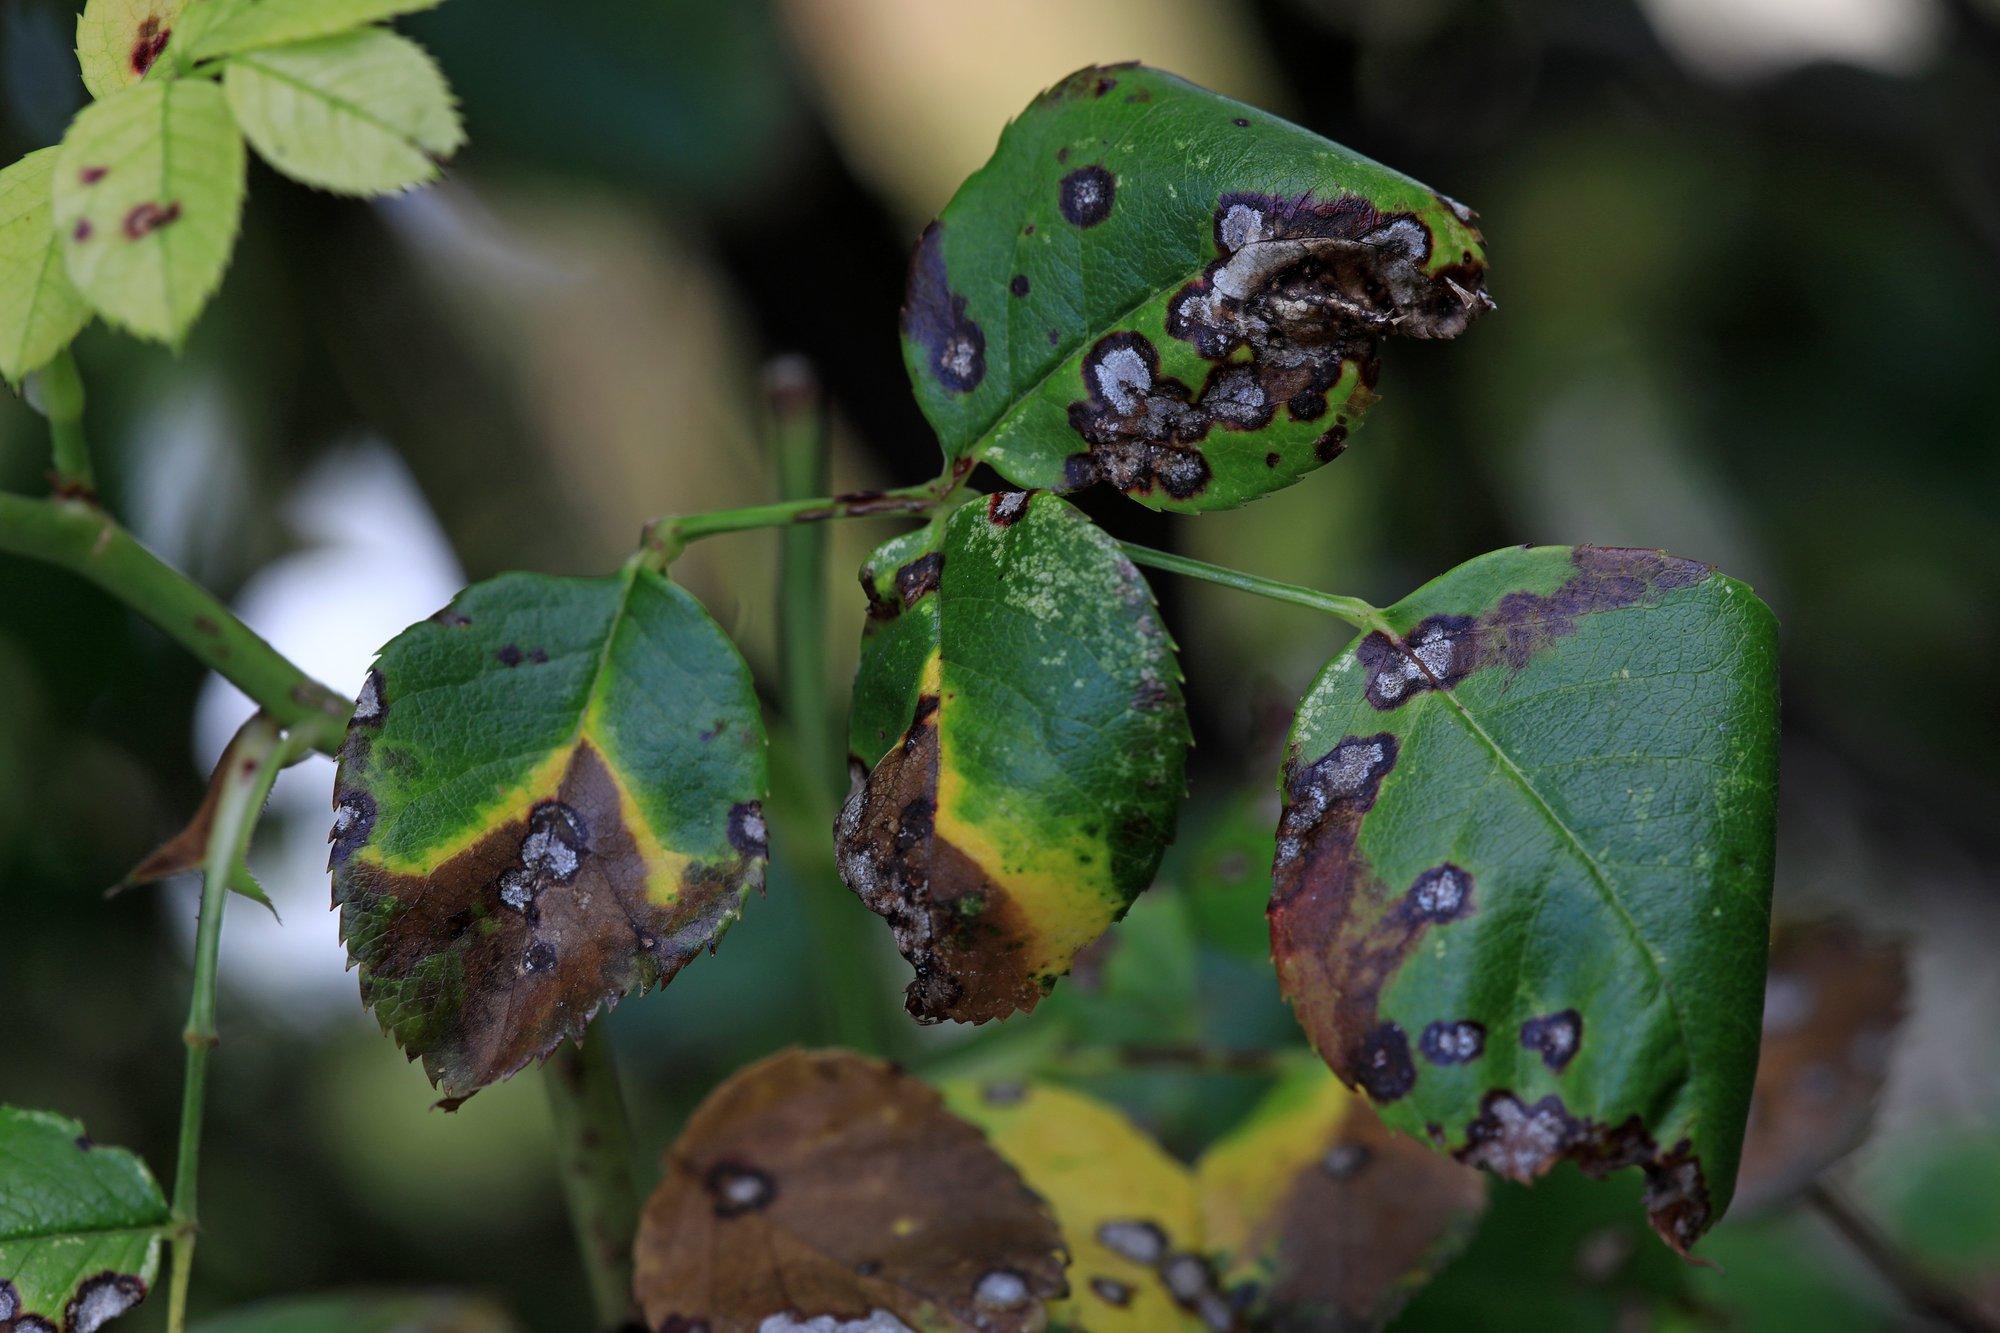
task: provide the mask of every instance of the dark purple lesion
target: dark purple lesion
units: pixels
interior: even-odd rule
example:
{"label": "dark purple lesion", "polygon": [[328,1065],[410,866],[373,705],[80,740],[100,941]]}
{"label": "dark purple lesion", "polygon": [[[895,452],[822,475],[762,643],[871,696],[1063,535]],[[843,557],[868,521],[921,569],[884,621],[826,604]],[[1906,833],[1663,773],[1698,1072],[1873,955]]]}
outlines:
{"label": "dark purple lesion", "polygon": [[171,38],[172,30],[158,15],[149,15],[138,25],[129,54],[129,64],[135,76],[143,78],[163,53]]}
{"label": "dark purple lesion", "polygon": [[943,223],[935,220],[925,230],[912,256],[901,321],[903,336],[924,350],[926,368],[943,387],[953,393],[969,393],[984,380],[986,341],[982,328],[966,315],[967,298],[951,288],[943,251]]}

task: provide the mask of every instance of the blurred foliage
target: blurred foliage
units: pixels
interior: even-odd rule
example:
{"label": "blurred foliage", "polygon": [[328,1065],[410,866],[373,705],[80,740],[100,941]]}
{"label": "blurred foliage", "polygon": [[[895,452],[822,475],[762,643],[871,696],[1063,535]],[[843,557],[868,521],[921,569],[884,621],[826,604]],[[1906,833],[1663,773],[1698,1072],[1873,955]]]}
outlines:
{"label": "blurred foliage", "polygon": [[[769,490],[750,419],[757,365],[778,350],[806,353],[836,398],[835,485],[916,481],[936,456],[898,364],[895,316],[914,230],[1032,92],[1084,63],[1140,57],[1210,80],[1473,203],[1490,240],[1497,311],[1452,346],[1396,345],[1386,357],[1382,402],[1341,461],[1257,507],[1188,522],[1086,498],[1117,534],[1387,603],[1471,554],[1516,541],[1658,543],[1746,577],[1780,613],[1786,701],[1780,904],[1837,903],[1910,936],[1914,989],[1875,1134],[1842,1177],[1887,1233],[1969,1289],[2000,1300],[2000,1044],[1990,1018],[2000,1007],[2000,829],[2000,545],[1991,537],[2000,455],[2000,25],[1990,4],[1924,0],[1934,35],[1896,62],[1812,57],[1830,18],[1800,4],[1799,58],[1748,75],[1710,69],[1628,0],[1267,0],[1158,6],[1086,0],[1037,25],[908,0],[449,4],[411,24],[462,91],[470,144],[440,190],[370,208],[315,195],[258,169],[240,248],[219,298],[179,358],[94,329],[80,343],[105,499],[165,554],[226,595],[312,539],[287,519],[296,486],[360,435],[389,441],[473,578],[505,568],[602,573],[655,513],[752,500]],[[189,742],[201,672],[149,629],[67,577],[9,561],[0,582],[0,1100],[55,1109],[170,1170],[188,968],[185,885],[99,896],[195,808],[207,760]],[[449,1117],[353,1002],[323,1013],[231,976],[226,955],[196,1312],[291,1292],[404,1286],[489,1292],[536,1329],[570,1329],[582,1297],[533,1083],[497,1087]],[[1104,1035],[1239,1052],[1298,1040],[1260,952],[1271,793],[1284,715],[1346,631],[1306,612],[1158,579],[1198,730],[1183,846],[1088,977],[1029,1018],[968,1032],[895,1025],[897,1057],[997,1075],[1054,1059],[1065,1081],[1116,1103],[1184,1158],[1244,1115],[1269,1081],[1252,1068],[1106,1062]],[[1890,1327],[1895,1298],[1810,1214],[1723,1222],[1711,1242],[1722,1271],[1680,1272],[1644,1235],[1634,1179],[1593,1186],[1566,1173],[1536,1192],[1502,1186],[1472,1248],[1406,1311],[1401,1327],[1485,1326]],[[612,1017],[648,1163],[726,1072],[784,1044],[828,1040],[814,968],[866,968],[892,1018],[905,973],[881,931],[871,958],[816,954],[797,896],[820,891],[824,830],[797,799],[773,803],[773,875],[719,955]],[[0,3],[0,159],[52,142],[82,98],[64,0]],[[773,688],[772,541],[751,535],[698,546],[688,578]],[[833,535],[834,697],[843,703],[863,603],[849,573],[885,530],[857,523]],[[39,490],[46,450],[36,417],[0,394],[0,486]],[[127,1324],[159,1328],[156,1301]]]}

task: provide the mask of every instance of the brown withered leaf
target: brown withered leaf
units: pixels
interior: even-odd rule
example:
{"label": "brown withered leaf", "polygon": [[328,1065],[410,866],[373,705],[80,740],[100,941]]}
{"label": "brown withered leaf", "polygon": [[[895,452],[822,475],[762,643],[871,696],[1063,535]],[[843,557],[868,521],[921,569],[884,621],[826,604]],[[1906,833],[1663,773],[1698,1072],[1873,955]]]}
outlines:
{"label": "brown withered leaf", "polygon": [[[233,740],[216,764],[201,801],[187,824],[145,857],[116,885],[106,892],[107,898],[130,888],[201,869],[205,860],[222,784],[220,779],[237,752]],[[277,910],[259,883],[246,871],[241,871],[232,880],[229,887],[243,896],[259,903],[278,918]]]}
{"label": "brown withered leaf", "polygon": [[1065,1292],[1063,1243],[1051,1212],[973,1127],[948,1112],[937,1092],[889,1065],[846,1052],[788,1050],[742,1070],[705,1099],[667,1155],[664,1178],[646,1205],[635,1247],[636,1291],[648,1328],[754,1333],[776,1316],[780,1327],[813,1327],[824,1315],[879,1333],[908,1328],[1013,1333],[1046,1327],[1045,1302]]}
{"label": "brown withered leaf", "polygon": [[1787,1201],[1859,1144],[1866,1135],[1885,1076],[1894,1033],[1902,1017],[1906,988],[1905,952],[1901,941],[1871,936],[1852,920],[1832,918],[1781,924],[1774,934],[1765,1000],[1762,1046],[1739,1177],[1739,1201],[1748,1209]]}

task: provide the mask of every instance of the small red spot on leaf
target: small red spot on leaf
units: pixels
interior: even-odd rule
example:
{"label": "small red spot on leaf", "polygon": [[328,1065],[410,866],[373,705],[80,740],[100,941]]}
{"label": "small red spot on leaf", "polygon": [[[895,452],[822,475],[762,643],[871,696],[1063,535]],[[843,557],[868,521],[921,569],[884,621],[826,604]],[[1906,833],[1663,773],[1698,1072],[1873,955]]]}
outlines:
{"label": "small red spot on leaf", "polygon": [[136,205],[126,214],[123,224],[123,230],[129,239],[136,241],[179,220],[181,216],[181,206],[179,201],[170,201],[164,205],[148,201]]}
{"label": "small red spot on leaf", "polygon": [[144,77],[166,47],[171,36],[171,28],[164,26],[158,16],[149,16],[139,25],[130,57],[131,66],[136,75]]}

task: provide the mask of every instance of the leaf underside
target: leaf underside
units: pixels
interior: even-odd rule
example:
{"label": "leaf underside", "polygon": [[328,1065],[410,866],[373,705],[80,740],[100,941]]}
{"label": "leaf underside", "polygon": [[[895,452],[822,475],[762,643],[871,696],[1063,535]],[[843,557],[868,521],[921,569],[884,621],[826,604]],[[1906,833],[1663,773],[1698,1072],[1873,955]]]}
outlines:
{"label": "leaf underside", "polygon": [[1112,541],[1061,498],[1045,493],[1009,493],[961,507],[937,532],[920,532],[885,545],[863,572],[872,607],[856,686],[850,741],[867,777],[856,785],[836,827],[836,851],[846,884],[890,924],[915,971],[907,1006],[921,1020],[983,1021],[1031,1009],[1149,882],[1172,832],[1189,738],[1175,654],[1143,579]]}
{"label": "leaf underside", "polygon": [[1387,1122],[1471,1163],[1526,1182],[1568,1157],[1595,1175],[1630,1165],[1646,1172],[1649,1216],[1660,1236],[1683,1253],[1722,1212],[1732,1192],[1757,1051],[1773,852],[1777,705],[1774,619],[1748,588],[1701,565],[1648,551],[1556,547],[1499,551],[1447,573],[1383,614],[1394,635],[1367,634],[1329,665],[1300,705],[1286,766],[1270,914],[1273,954],[1287,999],[1334,1072],[1369,1093]]}
{"label": "leaf underside", "polygon": [[44,1112],[0,1106],[0,1328],[19,1330],[92,1330],[141,1302],[156,1276],[162,1239],[170,1220],[166,1200],[144,1163],[126,1150],[95,1145],[76,1121]]}
{"label": "leaf underside", "polygon": [[452,1103],[550,1053],[563,1037],[578,1037],[599,1008],[668,980],[737,917],[748,889],[761,884],[766,851],[761,804],[766,786],[764,735],[748,670],[732,644],[692,597],[657,574],[633,569],[602,579],[507,575],[473,587],[386,646],[361,696],[339,760],[332,856],[335,903],[365,1001]]}
{"label": "leaf underside", "polygon": [[52,182],[59,150],[53,147],[35,151],[0,172],[0,377],[15,382],[48,363],[87,324],[91,310],[68,276],[55,233],[51,203]]}
{"label": "leaf underside", "polygon": [[992,160],[966,182],[921,239],[912,261],[902,320],[904,356],[918,400],[950,459],[982,458],[1016,486],[1074,489],[1103,480],[1155,509],[1226,509],[1290,484],[1339,454],[1373,395],[1379,342],[1389,336],[1452,338],[1484,307],[1484,247],[1470,212],[1419,183],[1268,114],[1144,66],[1085,68],[1043,94],[1006,128]]}
{"label": "leaf underside", "polygon": [[664,1177],[645,1207],[635,1248],[635,1291],[649,1327],[753,1333],[775,1316],[797,1328],[819,1318],[872,1329],[959,1330],[1005,1333],[1044,1328],[1044,1305],[1063,1289],[1062,1243],[1051,1213],[973,1127],[947,1111],[937,1092],[888,1065],[848,1053],[793,1050],[744,1068],[704,1100],[666,1156]]}

